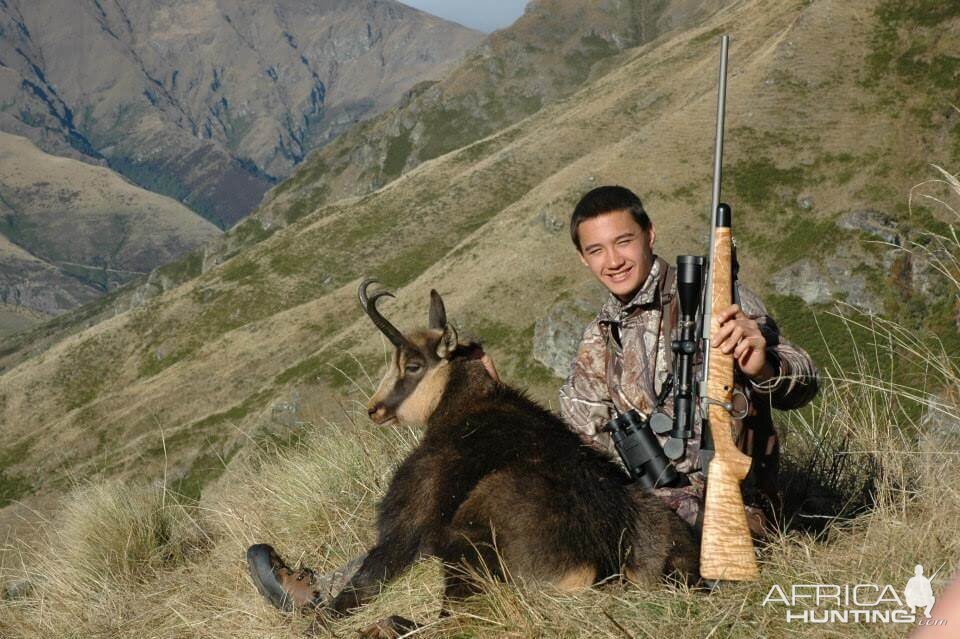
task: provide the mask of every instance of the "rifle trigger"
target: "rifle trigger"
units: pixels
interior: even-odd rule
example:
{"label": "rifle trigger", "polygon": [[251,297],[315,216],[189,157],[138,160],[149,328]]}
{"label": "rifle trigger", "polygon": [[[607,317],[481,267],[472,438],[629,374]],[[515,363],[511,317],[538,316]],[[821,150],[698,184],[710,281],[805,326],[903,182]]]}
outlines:
{"label": "rifle trigger", "polygon": [[710,404],[719,406],[728,412],[732,418],[740,420],[744,419],[749,413],[749,401],[743,391],[738,388],[734,388],[732,392],[733,398],[743,397],[743,408],[734,413],[735,407],[733,401],[729,402],[724,402],[707,397],[705,401],[709,406]]}

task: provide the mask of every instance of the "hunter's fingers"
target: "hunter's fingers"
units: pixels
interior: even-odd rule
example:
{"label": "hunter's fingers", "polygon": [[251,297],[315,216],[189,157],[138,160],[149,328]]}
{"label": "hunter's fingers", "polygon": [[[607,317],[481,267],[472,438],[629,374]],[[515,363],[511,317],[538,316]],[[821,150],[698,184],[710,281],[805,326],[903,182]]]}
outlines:
{"label": "hunter's fingers", "polygon": [[486,370],[489,376],[494,380],[499,382],[500,381],[498,373],[492,360],[488,354],[484,353],[484,354],[481,358],[481,362]]}
{"label": "hunter's fingers", "polygon": [[753,346],[745,341],[744,340],[735,350],[733,356],[741,370],[747,365],[754,350]]}
{"label": "hunter's fingers", "polygon": [[744,329],[740,324],[735,324],[729,336],[719,344],[719,348],[724,354],[728,354],[732,353],[734,349],[741,341],[744,336]]}
{"label": "hunter's fingers", "polygon": [[741,314],[741,308],[736,304],[732,304],[732,305],[724,309],[718,313],[718,321],[722,324],[730,319],[738,316],[738,314]]}
{"label": "hunter's fingers", "polygon": [[752,351],[762,346],[761,342],[754,336],[750,336],[743,339],[738,343],[733,353],[735,358],[742,363],[749,358]]}
{"label": "hunter's fingers", "polygon": [[719,327],[711,334],[711,342],[714,344],[719,345],[730,336],[730,335],[737,327],[737,323],[726,320],[721,320]]}

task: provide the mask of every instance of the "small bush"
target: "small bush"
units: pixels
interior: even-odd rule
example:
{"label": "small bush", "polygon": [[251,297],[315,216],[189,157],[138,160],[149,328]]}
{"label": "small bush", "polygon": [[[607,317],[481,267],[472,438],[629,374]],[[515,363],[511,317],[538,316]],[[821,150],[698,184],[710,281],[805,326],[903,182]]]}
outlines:
{"label": "small bush", "polygon": [[59,525],[49,539],[49,551],[44,556],[46,587],[50,593],[63,597],[87,596],[107,584],[128,581],[142,581],[150,577],[158,568],[179,563],[201,544],[202,532],[199,526],[181,505],[168,496],[163,488],[132,485],[120,482],[91,485],[78,491],[66,502]]}

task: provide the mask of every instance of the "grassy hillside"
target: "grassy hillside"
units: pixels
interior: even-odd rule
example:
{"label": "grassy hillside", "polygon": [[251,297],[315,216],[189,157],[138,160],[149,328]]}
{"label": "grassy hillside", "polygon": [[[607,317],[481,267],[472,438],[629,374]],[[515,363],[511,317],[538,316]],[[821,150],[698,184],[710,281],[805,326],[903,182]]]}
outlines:
{"label": "grassy hillside", "polygon": [[[375,370],[384,350],[354,301],[357,280],[374,273],[400,293],[389,314],[406,326],[422,317],[429,287],[443,291],[458,323],[484,337],[508,378],[528,385],[551,401],[558,381],[529,355],[533,325],[566,292],[590,278],[574,257],[562,225],[572,205],[586,188],[606,182],[632,185],[643,194],[659,230],[659,251],[666,256],[702,249],[704,205],[708,195],[709,135],[713,121],[717,31],[730,28],[735,41],[731,62],[726,194],[735,206],[745,282],[766,293],[768,274],[806,254],[824,255],[841,244],[857,255],[875,249],[832,222],[842,211],[875,207],[897,215],[923,161],[952,150],[937,147],[914,117],[885,104],[887,88],[868,90],[868,69],[854,62],[870,59],[877,28],[873,3],[818,3],[759,13],[752,1],[721,12],[701,27],[626,52],[606,73],[579,92],[490,137],[426,163],[372,195],[331,204],[299,220],[181,286],[56,343],[5,372],[1,403],[8,446],[23,445],[22,468],[35,468],[38,489],[61,481],[65,474],[158,474],[162,430],[174,462],[170,477],[193,477],[212,452],[227,457],[254,431],[270,427],[271,404],[296,392],[343,403],[363,396],[348,378],[358,374],[358,363]],[[789,298],[772,300],[786,331],[803,325],[803,311]],[[852,64],[838,68],[821,54],[827,48]],[[795,202],[806,195],[816,204],[804,211]],[[793,335],[801,343],[817,342],[816,335]],[[57,435],[37,439],[38,427]],[[876,285],[885,286],[887,275],[878,271]]]}
{"label": "grassy hillside", "polygon": [[[859,274],[884,311],[921,339],[931,329],[955,358],[957,290],[947,278],[922,278],[944,255],[921,230],[944,228],[952,213],[923,194],[944,198],[943,184],[913,185],[941,175],[926,165],[960,166],[951,84],[940,85],[960,18],[932,3],[741,0],[722,9],[701,24],[623,51],[596,68],[581,89],[490,135],[425,162],[373,193],[322,205],[218,264],[141,306],[54,341],[33,343],[8,356],[0,390],[6,499],[41,500],[91,479],[160,481],[215,520],[198,522],[194,510],[161,521],[162,543],[137,545],[135,554],[106,560],[117,580],[92,571],[76,578],[95,582],[103,605],[82,618],[87,635],[140,627],[171,636],[216,618],[236,633],[289,634],[243,580],[238,551],[250,540],[268,538],[326,568],[358,549],[369,534],[369,509],[399,452],[394,434],[370,431],[362,411],[387,347],[356,305],[356,285],[365,274],[379,275],[399,296],[382,310],[402,328],[425,323],[429,288],[441,290],[454,323],[484,338],[503,376],[550,404],[560,381],[531,356],[534,323],[591,278],[576,258],[564,226],[571,207],[584,191],[600,183],[622,183],[639,191],[658,228],[658,252],[665,257],[704,249],[715,94],[717,34],[732,34],[725,197],[733,203],[743,280],[766,297],[786,335],[814,352],[826,379],[838,380],[812,410],[792,422],[796,433],[839,431],[868,438],[848,440],[850,449],[904,451],[883,458],[883,482],[899,497],[837,532],[836,543],[823,547],[789,535],[769,548],[764,583],[821,574],[833,578],[902,579],[904,565],[957,561],[957,546],[930,527],[907,531],[902,521],[932,521],[935,507],[945,527],[958,513],[954,492],[932,492],[931,466],[907,467],[917,450],[912,407],[869,362],[893,359],[891,352],[866,348],[890,339],[861,334],[857,352],[850,348],[851,324],[810,311],[795,295],[774,292],[772,276],[801,259],[811,259],[814,267]],[[583,599],[493,597],[476,610],[482,620],[457,617],[439,631],[471,623],[466,634],[524,636],[541,626],[569,635],[613,633],[599,610],[633,620],[638,635],[664,617],[690,622],[678,632],[698,637],[705,626],[722,635],[755,636],[781,630],[773,610],[757,608],[757,589],[706,599],[684,593],[585,595]],[[164,494],[130,489],[90,489],[53,529],[67,541],[121,512],[151,521]],[[877,244],[869,231],[842,222],[861,209],[881,212],[893,220],[913,254]],[[937,355],[912,363],[917,397],[956,384],[955,361]],[[406,606],[412,591],[422,613],[435,607],[436,587],[425,571],[402,583],[389,606]],[[65,621],[38,618],[36,598],[7,611],[33,635],[65,628]],[[126,580],[148,579],[155,596],[131,618]],[[40,594],[91,593],[66,577]],[[72,546],[71,567],[90,562],[89,548]],[[864,386],[879,389],[874,400],[853,402]],[[40,556],[57,557],[57,539],[37,548]],[[830,359],[826,345],[847,344],[839,360]],[[891,562],[881,550],[904,547],[903,557]],[[920,497],[907,503],[897,491],[906,485]],[[159,622],[173,608],[180,621]]]}
{"label": "grassy hillside", "polygon": [[[71,492],[55,518],[44,522],[42,537],[24,535],[0,567],[16,597],[0,603],[0,632],[9,637],[83,636],[136,637],[301,637],[311,618],[281,614],[261,599],[247,576],[242,554],[250,543],[269,542],[290,558],[327,572],[364,551],[373,540],[373,504],[382,497],[395,462],[416,443],[418,433],[411,429],[371,429],[344,417],[329,422],[322,407],[311,407],[305,414],[309,426],[302,438],[285,447],[262,441],[247,448],[196,506],[158,484],[103,482],[82,485]],[[943,451],[944,444],[960,445],[957,439],[916,444],[917,424],[905,424],[899,411],[909,394],[888,385],[885,368],[869,362],[845,372],[848,379],[827,385],[813,420],[792,419],[787,430],[788,467],[818,468],[850,497],[868,468],[875,473],[872,510],[850,521],[829,522],[819,536],[788,526],[761,545],[761,579],[755,584],[730,584],[711,594],[670,583],[647,589],[611,584],[573,595],[533,584],[508,585],[486,581],[486,592],[457,607],[448,617],[437,619],[442,585],[438,563],[429,559],[417,564],[356,615],[328,627],[331,636],[345,636],[385,616],[398,613],[428,625],[416,637],[656,637],[667,627],[676,637],[823,637],[824,625],[786,621],[786,607],[763,602],[774,585],[788,590],[796,583],[892,584],[899,592],[917,562],[939,575],[932,584],[939,595],[960,558],[960,546],[952,532],[960,523],[957,474],[950,470],[954,455]],[[849,623],[829,625],[831,637],[903,637],[910,624]],[[938,372],[939,380],[960,391],[960,370],[932,350],[917,357]],[[897,331],[879,330],[873,337],[883,342]],[[960,406],[954,400],[938,408],[956,414]],[[842,441],[843,455],[830,453]]]}
{"label": "grassy hillside", "polygon": [[26,138],[0,132],[0,233],[4,238],[4,247],[0,252],[0,268],[4,274],[0,294],[5,301],[42,315],[56,315],[81,305],[220,236],[217,228],[175,200],[138,188],[110,169],[44,153]]}

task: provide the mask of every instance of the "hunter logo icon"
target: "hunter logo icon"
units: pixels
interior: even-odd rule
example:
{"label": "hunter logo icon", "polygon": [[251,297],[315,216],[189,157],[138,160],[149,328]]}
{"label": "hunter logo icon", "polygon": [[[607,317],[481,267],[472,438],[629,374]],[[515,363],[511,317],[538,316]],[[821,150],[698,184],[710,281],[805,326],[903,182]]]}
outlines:
{"label": "hunter logo icon", "polygon": [[933,594],[930,578],[923,576],[923,566],[919,564],[915,566],[914,577],[910,578],[904,589],[904,598],[906,605],[910,608],[911,612],[915,614],[918,607],[924,609],[924,616],[931,619],[931,610],[935,602],[935,597]]}

